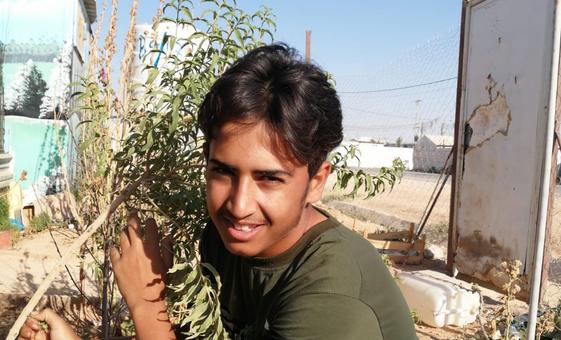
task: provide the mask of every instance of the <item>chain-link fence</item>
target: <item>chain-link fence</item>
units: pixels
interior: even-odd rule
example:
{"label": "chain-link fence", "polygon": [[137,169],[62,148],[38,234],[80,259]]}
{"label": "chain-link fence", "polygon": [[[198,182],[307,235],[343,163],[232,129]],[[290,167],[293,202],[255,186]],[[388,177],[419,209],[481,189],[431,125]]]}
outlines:
{"label": "chain-link fence", "polygon": [[[359,198],[344,198],[342,192],[330,190],[329,183],[323,200],[327,205],[354,216],[359,220],[363,219],[382,225],[386,229],[403,229],[410,223],[421,224],[445,177],[443,167],[452,150],[455,118],[458,65],[459,31],[453,30],[414,48],[391,63],[382,67],[373,66],[371,70],[362,75],[339,76],[336,80],[344,115],[345,145],[354,144],[361,150],[360,165],[357,161],[352,165],[359,166],[375,173],[381,166],[389,166],[394,158],[400,157],[408,168],[400,182],[391,190],[367,200]],[[550,261],[548,281],[545,285],[544,302],[550,305],[557,305],[561,299],[561,232],[561,199],[559,184],[554,193],[548,257]],[[448,177],[427,220],[424,232],[428,239],[428,246],[438,258],[445,259],[450,215],[451,181]]]}
{"label": "chain-link fence", "polygon": [[[402,229],[411,222],[419,224],[431,201],[438,191],[445,176],[440,176],[453,145],[458,60],[459,30],[452,30],[412,49],[389,64],[382,67],[373,66],[371,70],[366,70],[364,75],[340,76],[336,78],[337,88],[342,104],[344,119],[345,144],[355,144],[361,152],[360,161],[352,164],[376,172],[379,167],[391,165],[391,161],[398,157],[404,162],[407,169],[401,181],[393,189],[368,200],[343,198],[340,192],[328,191],[324,200],[329,205],[344,211],[353,209],[353,214],[390,228]],[[450,185],[449,180],[444,186],[427,222],[426,232],[430,243],[436,247],[437,256],[444,258],[445,254],[450,202]]]}

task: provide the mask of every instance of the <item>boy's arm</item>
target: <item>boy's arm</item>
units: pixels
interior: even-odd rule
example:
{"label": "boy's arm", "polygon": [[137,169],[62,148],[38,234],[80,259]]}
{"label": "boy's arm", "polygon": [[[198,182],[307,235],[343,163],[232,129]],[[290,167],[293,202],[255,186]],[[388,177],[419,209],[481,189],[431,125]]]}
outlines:
{"label": "boy's arm", "polygon": [[176,339],[174,331],[166,310],[165,301],[162,300],[137,306],[135,310],[130,310],[135,327],[137,340],[150,339]]}
{"label": "boy's arm", "polygon": [[143,241],[140,232],[140,220],[136,214],[131,214],[128,219],[128,228],[122,232],[120,241],[121,253],[115,247],[111,251],[111,260],[117,284],[121,293],[127,304],[136,328],[136,339],[175,339],[174,332],[166,310],[164,295],[167,269],[164,260],[165,253],[161,252],[156,224],[153,219],[146,220],[145,239]]}

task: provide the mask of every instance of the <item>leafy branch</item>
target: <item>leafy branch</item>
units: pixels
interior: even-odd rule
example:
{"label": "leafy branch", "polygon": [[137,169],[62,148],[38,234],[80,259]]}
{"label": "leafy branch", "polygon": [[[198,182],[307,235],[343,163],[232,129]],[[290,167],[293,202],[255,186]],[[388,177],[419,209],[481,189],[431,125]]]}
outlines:
{"label": "leafy branch", "polygon": [[352,190],[345,195],[355,198],[359,193],[365,194],[365,199],[373,197],[387,190],[391,190],[401,179],[405,170],[405,166],[400,158],[393,159],[391,167],[381,167],[376,175],[371,174],[361,169],[354,170],[348,167],[348,163],[353,160],[360,161],[360,152],[355,145],[341,146],[341,150],[337,150],[331,153],[329,160],[332,165],[332,173],[336,173],[336,182],[333,188],[338,190],[347,188],[352,184]]}

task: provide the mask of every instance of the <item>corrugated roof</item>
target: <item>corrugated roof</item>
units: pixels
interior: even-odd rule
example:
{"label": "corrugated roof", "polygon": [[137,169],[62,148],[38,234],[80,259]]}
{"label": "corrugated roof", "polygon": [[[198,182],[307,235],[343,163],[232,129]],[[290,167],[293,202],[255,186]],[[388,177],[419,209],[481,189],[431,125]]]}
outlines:
{"label": "corrugated roof", "polygon": [[88,17],[90,24],[93,24],[96,20],[97,9],[96,8],[96,0],[84,0],[84,3]]}

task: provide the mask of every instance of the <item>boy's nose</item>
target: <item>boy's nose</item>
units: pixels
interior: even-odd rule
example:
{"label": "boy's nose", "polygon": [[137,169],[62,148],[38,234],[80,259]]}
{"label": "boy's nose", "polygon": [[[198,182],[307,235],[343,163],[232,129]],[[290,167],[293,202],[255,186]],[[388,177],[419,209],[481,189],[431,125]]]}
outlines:
{"label": "boy's nose", "polygon": [[250,179],[245,179],[241,178],[233,185],[227,205],[228,210],[232,216],[237,219],[242,219],[252,215],[256,210],[257,205],[255,198],[255,187]]}

